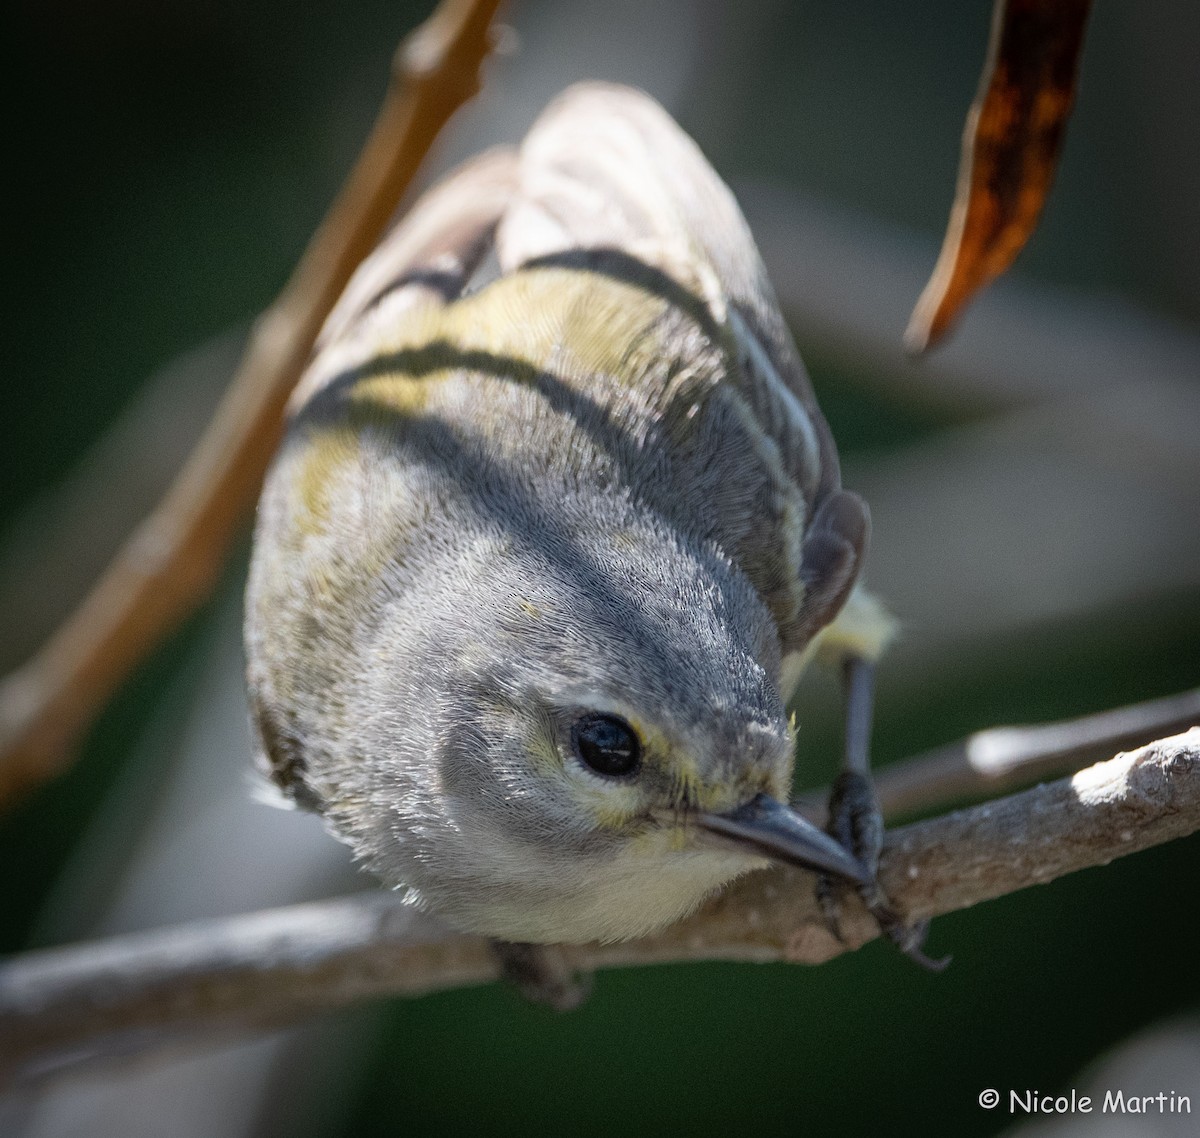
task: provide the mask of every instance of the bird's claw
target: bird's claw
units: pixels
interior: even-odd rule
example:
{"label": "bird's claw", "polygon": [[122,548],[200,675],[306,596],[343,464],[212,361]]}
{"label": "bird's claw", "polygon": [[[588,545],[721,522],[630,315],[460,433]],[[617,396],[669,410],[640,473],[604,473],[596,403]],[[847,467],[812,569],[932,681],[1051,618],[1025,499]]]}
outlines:
{"label": "bird's claw", "polygon": [[562,1012],[574,1010],[583,1004],[590,994],[592,986],[592,974],[573,971],[567,964],[557,946],[549,945],[492,940],[492,948],[501,962],[502,978],[515,987],[522,996],[530,1002]]}
{"label": "bird's claw", "polygon": [[[858,859],[868,871],[869,881],[857,888],[864,905],[877,922],[882,933],[907,957],[930,971],[941,972],[950,962],[950,957],[935,960],[924,953],[923,947],[929,926],[928,921],[906,922],[894,908],[878,882],[878,869],[884,830],[882,816],[870,778],[854,771],[843,771],[834,782],[829,805],[829,819],[826,830]],[[840,925],[840,892],[849,886],[822,875],[817,884],[817,899],[827,925],[834,936],[844,943]]]}

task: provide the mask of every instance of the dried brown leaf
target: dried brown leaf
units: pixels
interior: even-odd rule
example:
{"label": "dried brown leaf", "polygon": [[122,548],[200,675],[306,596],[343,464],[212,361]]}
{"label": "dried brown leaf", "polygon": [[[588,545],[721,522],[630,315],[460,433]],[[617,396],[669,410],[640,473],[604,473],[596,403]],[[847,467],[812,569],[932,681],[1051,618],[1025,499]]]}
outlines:
{"label": "dried brown leaf", "polygon": [[913,314],[904,338],[907,349],[917,354],[940,341],[976,292],[1009,268],[1034,231],[1053,180],[1073,103],[1086,21],[1092,0],[996,0],[988,49],[979,90],[966,120],[956,195],[939,260]]}

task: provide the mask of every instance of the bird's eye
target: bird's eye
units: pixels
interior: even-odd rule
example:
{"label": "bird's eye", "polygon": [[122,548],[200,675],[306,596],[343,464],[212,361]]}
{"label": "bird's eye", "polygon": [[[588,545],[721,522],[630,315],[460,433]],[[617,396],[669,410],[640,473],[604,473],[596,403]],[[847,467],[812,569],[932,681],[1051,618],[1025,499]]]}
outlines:
{"label": "bird's eye", "polygon": [[589,714],[576,722],[572,731],[572,740],[575,751],[584,764],[597,773],[611,777],[622,777],[631,775],[639,768],[641,757],[641,744],[632,727],[619,717],[602,714]]}

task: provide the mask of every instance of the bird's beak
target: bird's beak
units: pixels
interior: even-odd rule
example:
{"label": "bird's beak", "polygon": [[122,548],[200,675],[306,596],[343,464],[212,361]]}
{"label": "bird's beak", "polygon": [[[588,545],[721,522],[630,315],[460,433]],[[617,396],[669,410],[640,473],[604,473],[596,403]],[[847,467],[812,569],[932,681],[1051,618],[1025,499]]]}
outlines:
{"label": "bird's beak", "polygon": [[759,795],[732,811],[723,814],[701,813],[696,820],[700,827],[737,845],[751,849],[767,857],[817,872],[833,875],[866,885],[870,879],[865,867],[838,842],[793,810],[766,794]]}

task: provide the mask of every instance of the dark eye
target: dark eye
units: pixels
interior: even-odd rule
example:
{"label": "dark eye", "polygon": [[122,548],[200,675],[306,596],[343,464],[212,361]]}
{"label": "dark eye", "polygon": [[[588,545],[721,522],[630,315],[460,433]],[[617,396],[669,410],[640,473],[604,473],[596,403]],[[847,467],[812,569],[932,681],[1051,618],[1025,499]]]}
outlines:
{"label": "dark eye", "polygon": [[572,740],[575,751],[584,763],[597,773],[612,777],[628,776],[639,768],[641,756],[641,746],[635,731],[621,718],[603,714],[590,714],[577,721],[572,730]]}

